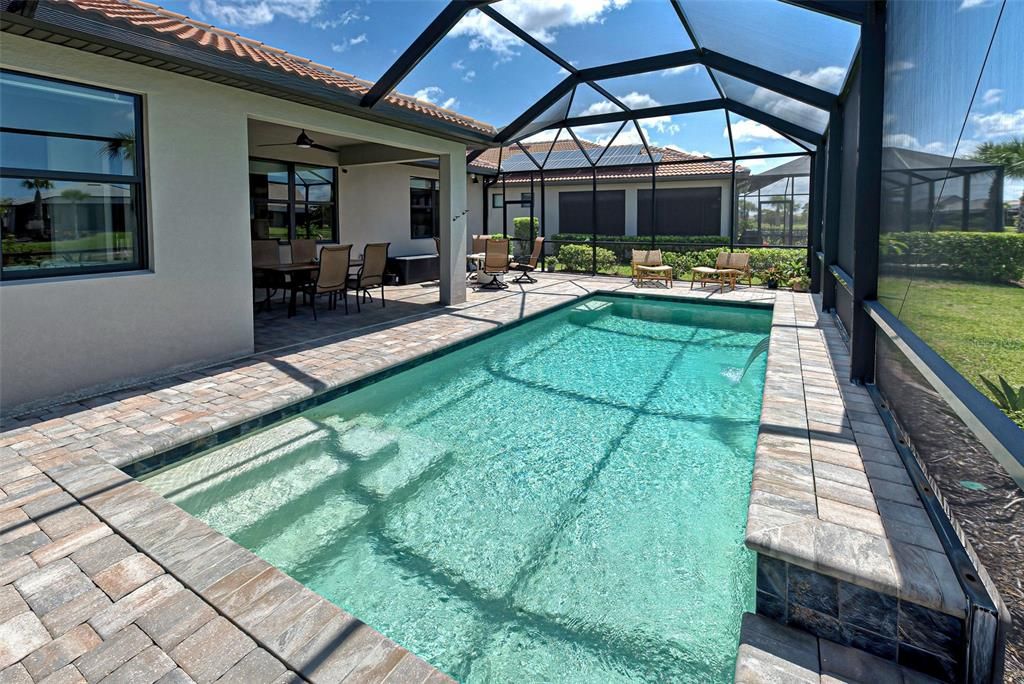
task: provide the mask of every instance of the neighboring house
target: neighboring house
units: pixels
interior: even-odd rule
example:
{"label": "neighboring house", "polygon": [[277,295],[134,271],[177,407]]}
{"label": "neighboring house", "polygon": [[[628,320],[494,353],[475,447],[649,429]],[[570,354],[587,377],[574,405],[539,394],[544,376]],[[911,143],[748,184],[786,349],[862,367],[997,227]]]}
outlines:
{"label": "neighboring house", "polygon": [[[655,165],[642,145],[614,145],[601,155],[604,146],[588,141],[580,141],[592,158],[600,158],[595,171],[573,140],[524,143],[525,152],[518,146],[502,148],[499,155],[504,178],[488,178],[486,224],[489,232],[512,232],[513,218],[531,215],[531,198],[533,215],[541,216],[541,175],[535,164],[544,163],[544,232],[548,236],[564,233],[590,233],[593,225],[594,209],[591,197],[595,174],[597,180],[596,231],[598,235],[619,236],[640,235],[728,235],[732,173],[732,162],[713,160],[667,148],[651,147]],[[470,168],[484,173],[498,174],[499,149],[492,148],[473,160]],[[736,171],[737,182],[750,175],[748,169],[738,164]],[[652,171],[654,175],[655,212],[651,207]]]}
{"label": "neighboring house", "polygon": [[[441,301],[456,302],[465,298],[465,235],[480,230],[466,220],[482,216],[482,193],[467,194],[466,147],[485,147],[495,132],[490,125],[394,92],[369,109],[361,103],[373,84],[151,5],[112,0],[70,0],[12,5],[26,13],[4,12],[0,80],[0,208],[3,268],[0,277],[0,405],[4,408],[253,351],[251,237],[318,237],[326,242],[391,242],[392,254],[434,253],[434,231],[443,239]],[[303,130],[315,144],[298,144]],[[432,159],[433,169],[414,166]]]}

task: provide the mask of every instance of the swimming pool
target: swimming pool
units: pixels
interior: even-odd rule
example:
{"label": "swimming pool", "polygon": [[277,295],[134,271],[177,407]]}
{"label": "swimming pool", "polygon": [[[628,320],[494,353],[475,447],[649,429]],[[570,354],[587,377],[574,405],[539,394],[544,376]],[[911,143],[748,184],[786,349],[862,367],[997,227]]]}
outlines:
{"label": "swimming pool", "polygon": [[763,355],[740,377],[749,355],[770,330],[770,310],[597,295],[369,385],[150,476],[144,481],[164,496],[460,681],[731,681],[741,613],[754,607],[754,556],[742,546],[765,368]]}

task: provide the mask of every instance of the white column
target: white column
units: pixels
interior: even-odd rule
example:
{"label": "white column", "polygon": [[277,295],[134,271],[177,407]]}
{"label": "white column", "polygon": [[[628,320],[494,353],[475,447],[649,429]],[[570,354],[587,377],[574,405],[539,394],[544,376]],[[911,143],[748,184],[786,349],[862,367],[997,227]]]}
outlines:
{"label": "white column", "polygon": [[638,193],[636,187],[627,187],[625,191],[625,226],[624,235],[629,236],[636,236],[638,232]]}
{"label": "white column", "polygon": [[465,149],[456,154],[439,155],[440,209],[440,301],[442,305],[458,304],[466,301],[466,264],[467,220],[466,215],[468,207],[467,199]]}

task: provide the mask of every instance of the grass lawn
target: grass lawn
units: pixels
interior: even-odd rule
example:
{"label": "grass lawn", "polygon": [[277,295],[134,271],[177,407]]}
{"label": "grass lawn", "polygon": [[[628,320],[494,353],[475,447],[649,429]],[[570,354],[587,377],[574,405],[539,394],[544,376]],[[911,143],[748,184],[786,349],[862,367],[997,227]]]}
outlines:
{"label": "grass lawn", "polygon": [[901,299],[906,289],[906,280],[882,278],[879,284],[879,299],[908,326],[966,378],[987,395],[991,396],[978,377],[982,373],[991,379],[1001,374],[1014,386],[1024,385],[1024,288],[1015,286],[932,279],[914,279],[900,313]]}

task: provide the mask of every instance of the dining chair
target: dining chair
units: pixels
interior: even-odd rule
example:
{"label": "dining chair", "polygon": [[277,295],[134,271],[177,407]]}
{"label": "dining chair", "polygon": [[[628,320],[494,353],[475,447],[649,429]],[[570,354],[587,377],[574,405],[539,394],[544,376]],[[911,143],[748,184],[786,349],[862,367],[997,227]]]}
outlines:
{"label": "dining chair", "polygon": [[384,276],[387,259],[387,255],[390,243],[367,243],[364,248],[362,264],[355,275],[349,278],[348,286],[356,292],[357,312],[361,310],[359,293],[362,292],[364,296],[372,301],[368,288],[380,287],[382,309],[387,305],[384,296]]}
{"label": "dining chair", "polygon": [[296,239],[290,241],[291,249],[291,259],[292,263],[310,263],[316,261],[317,255],[317,241],[314,239]]}
{"label": "dining chair", "polygon": [[316,301],[318,295],[328,294],[328,310],[335,310],[338,294],[344,301],[346,314],[348,313],[347,294],[349,283],[348,273],[351,255],[352,244],[345,245],[327,245],[322,248],[320,256],[320,268],[314,279],[304,286],[304,294],[310,295],[313,310],[314,320],[317,320]]}
{"label": "dining chair", "polygon": [[253,270],[253,290],[265,289],[265,299],[255,303],[257,313],[265,308],[270,311],[272,298],[281,284],[280,278],[269,272],[255,270],[260,266],[275,266],[280,264],[280,252],[277,239],[256,239],[251,241],[251,254]]}

